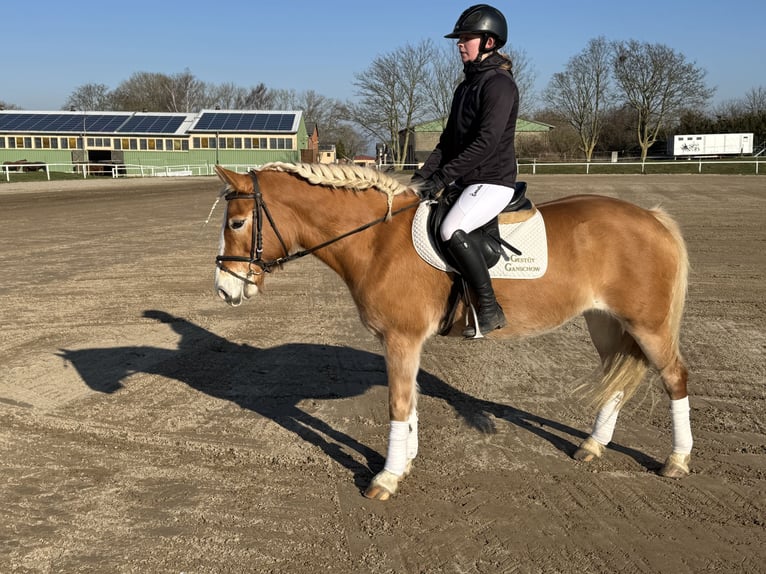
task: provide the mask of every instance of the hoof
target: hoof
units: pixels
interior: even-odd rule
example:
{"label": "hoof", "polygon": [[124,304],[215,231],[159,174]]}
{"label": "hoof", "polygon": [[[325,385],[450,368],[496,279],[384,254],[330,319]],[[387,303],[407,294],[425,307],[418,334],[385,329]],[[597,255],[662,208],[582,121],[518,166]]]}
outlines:
{"label": "hoof", "polygon": [[384,470],[377,474],[372,480],[370,484],[364,493],[365,497],[371,499],[385,501],[395,494],[401,481],[411,473],[414,459],[409,459],[406,464],[405,469],[402,475],[396,475],[388,471]]}
{"label": "hoof", "polygon": [[395,494],[398,487],[399,482],[404,478],[404,474],[400,476],[385,470],[383,470],[374,477],[364,494],[366,498],[383,501],[388,500],[391,496]]}
{"label": "hoof", "polygon": [[660,475],[664,477],[678,479],[689,475],[690,471],[689,466],[690,458],[690,454],[672,453],[667,459],[659,472]]}
{"label": "hoof", "polygon": [[588,437],[585,441],[584,440],[573,455],[573,459],[584,462],[590,462],[597,458],[600,458],[603,454],[605,450],[605,446],[599,443],[591,437]]}

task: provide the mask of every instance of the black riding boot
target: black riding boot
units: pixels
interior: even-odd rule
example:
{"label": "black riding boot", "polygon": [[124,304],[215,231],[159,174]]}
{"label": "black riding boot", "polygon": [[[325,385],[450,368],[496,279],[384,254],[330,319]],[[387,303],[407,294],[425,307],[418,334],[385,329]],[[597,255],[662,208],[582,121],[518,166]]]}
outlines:
{"label": "black riding boot", "polygon": [[[453,258],[459,272],[476,293],[478,308],[478,328],[481,333],[485,334],[505,326],[506,320],[502,309],[496,300],[490,277],[489,271],[483,256],[463,230],[457,230],[452,236],[447,244],[449,253]],[[463,336],[472,338],[476,336],[476,329],[472,326],[468,326],[463,332]]]}

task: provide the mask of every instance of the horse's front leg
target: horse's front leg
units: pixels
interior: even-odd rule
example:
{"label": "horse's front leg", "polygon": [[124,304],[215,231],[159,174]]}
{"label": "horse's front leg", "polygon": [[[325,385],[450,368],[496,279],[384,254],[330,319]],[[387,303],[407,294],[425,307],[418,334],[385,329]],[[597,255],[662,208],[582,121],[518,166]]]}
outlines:
{"label": "horse's front leg", "polygon": [[416,377],[418,373],[422,341],[406,337],[388,337],[384,340],[389,392],[389,437],[385,468],[375,476],[365,492],[367,498],[386,500],[395,493],[401,480],[410,473],[413,460],[417,454],[418,446],[417,388]]}

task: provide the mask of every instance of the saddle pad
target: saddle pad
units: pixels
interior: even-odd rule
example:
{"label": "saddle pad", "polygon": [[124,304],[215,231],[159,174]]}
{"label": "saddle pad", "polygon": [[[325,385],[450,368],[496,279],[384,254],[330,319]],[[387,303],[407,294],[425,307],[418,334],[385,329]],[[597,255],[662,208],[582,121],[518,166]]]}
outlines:
{"label": "saddle pad", "polygon": [[[530,219],[520,223],[499,224],[500,236],[523,254],[517,255],[502,247],[503,252],[497,264],[490,269],[491,278],[510,279],[534,279],[542,276],[546,272],[548,263],[546,230],[542,214],[537,209]],[[444,271],[455,271],[435,251],[428,236],[429,204],[424,202],[417,208],[412,227],[412,237],[415,248],[420,257],[430,265]]]}

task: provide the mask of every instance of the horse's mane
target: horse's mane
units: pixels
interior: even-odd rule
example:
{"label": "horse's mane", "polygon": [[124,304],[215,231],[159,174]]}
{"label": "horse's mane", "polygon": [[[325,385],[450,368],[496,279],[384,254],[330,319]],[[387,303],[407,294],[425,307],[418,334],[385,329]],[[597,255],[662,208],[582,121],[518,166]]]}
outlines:
{"label": "horse's mane", "polygon": [[256,171],[281,171],[297,175],[312,184],[360,191],[374,188],[387,195],[389,216],[394,196],[403,193],[409,189],[408,187],[389,175],[375,169],[353,165],[306,163],[271,162],[263,165]]}

